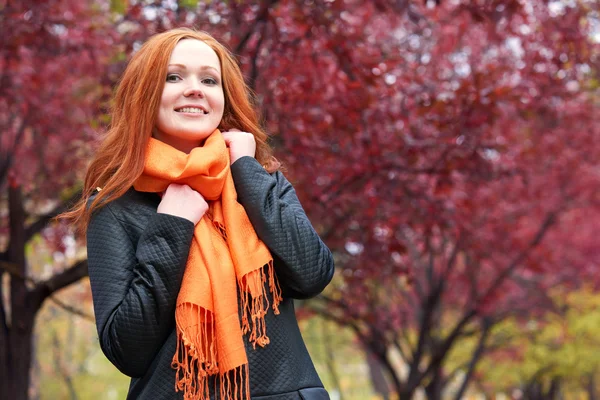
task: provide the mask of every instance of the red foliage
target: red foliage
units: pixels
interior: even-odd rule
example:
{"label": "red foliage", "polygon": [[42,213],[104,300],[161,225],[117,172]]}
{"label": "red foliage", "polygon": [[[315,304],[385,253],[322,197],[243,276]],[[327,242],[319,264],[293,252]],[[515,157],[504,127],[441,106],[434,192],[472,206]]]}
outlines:
{"label": "red foliage", "polygon": [[0,187],[11,170],[14,182],[24,186],[27,193],[38,198],[55,198],[63,187],[73,185],[88,157],[88,153],[82,144],[90,141],[94,133],[89,124],[100,115],[103,97],[111,90],[106,84],[104,67],[111,52],[111,47],[116,36],[99,5],[91,2],[64,0],[59,2],[11,1],[3,6],[0,27],[0,35],[3,39],[3,45],[0,49],[0,132]]}

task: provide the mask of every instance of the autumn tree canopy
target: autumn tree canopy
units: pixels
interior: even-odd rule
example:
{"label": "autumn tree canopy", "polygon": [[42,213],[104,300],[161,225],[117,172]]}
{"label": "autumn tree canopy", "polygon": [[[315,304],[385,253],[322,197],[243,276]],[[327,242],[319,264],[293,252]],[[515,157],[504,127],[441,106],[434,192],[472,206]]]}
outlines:
{"label": "autumn tree canopy", "polygon": [[[444,367],[449,353],[464,337],[477,338],[470,360],[459,368],[467,377],[455,397],[459,398],[484,353],[493,326],[508,317],[525,317],[554,307],[546,289],[559,284],[574,288],[597,275],[599,256],[592,236],[598,221],[598,123],[594,120],[598,99],[598,6],[595,2],[443,1],[412,2],[358,1],[187,1],[158,2],[146,0],[82,2],[63,0],[48,5],[26,0],[3,8],[0,15],[3,44],[0,95],[0,188],[13,225],[2,215],[1,232],[8,246],[0,249],[0,266],[11,275],[13,308],[26,303],[25,244],[64,204],[57,194],[76,187],[93,146],[106,123],[107,98],[129,56],[150,34],[180,25],[205,29],[226,43],[238,57],[264,116],[264,123],[313,223],[336,256],[337,274],[332,286],[310,308],[355,330],[365,347],[378,358],[394,390],[407,399],[421,386],[430,399],[438,399],[454,371]],[[397,352],[411,369],[404,377],[390,357]],[[82,275],[60,272],[52,280],[64,286]],[[0,334],[0,349],[8,343]]]}

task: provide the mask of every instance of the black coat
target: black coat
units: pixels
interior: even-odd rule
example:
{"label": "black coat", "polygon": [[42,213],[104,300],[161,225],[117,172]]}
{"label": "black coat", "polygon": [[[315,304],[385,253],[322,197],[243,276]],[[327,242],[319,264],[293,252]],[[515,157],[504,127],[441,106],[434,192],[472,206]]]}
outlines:
{"label": "black coat", "polygon": [[[107,358],[123,373],[132,377],[128,399],[170,400],[183,398],[182,392],[175,393],[175,370],[171,368],[171,361],[176,349],[174,310],[193,234],[194,224],[186,219],[156,212],[160,197],[156,194],[138,192],[131,188],[125,195],[94,212],[87,233],[89,273],[100,345]],[[293,299],[308,298],[319,294],[332,279],[334,268],[331,252],[317,235],[300,204],[292,186],[280,172],[269,174],[253,157],[242,157],[233,164],[231,169],[239,201],[244,207],[259,237],[271,251],[284,299],[280,305],[281,315],[275,316],[272,311],[267,312],[266,323],[270,345],[254,350],[244,337],[249,362],[251,397],[258,400],[320,400],[329,398],[316,372],[301,336],[295,315]]]}

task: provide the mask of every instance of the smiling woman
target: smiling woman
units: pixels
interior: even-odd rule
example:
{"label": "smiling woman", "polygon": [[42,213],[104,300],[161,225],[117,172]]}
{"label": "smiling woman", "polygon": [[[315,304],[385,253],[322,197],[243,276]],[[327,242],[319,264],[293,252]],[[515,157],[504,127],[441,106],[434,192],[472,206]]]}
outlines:
{"label": "smiling woman", "polygon": [[279,170],[279,163],[273,158],[241,72],[232,55],[210,35],[188,29],[176,29],[156,35],[146,42],[131,60],[116,91],[111,126],[87,172],[82,199],[65,217],[70,218],[87,234],[89,273],[100,345],[107,358],[131,380],[128,399],[212,399],[317,400],[329,398],[313,366],[296,321],[293,299],[315,297],[331,281],[334,269],[332,255],[313,228],[288,181]]}

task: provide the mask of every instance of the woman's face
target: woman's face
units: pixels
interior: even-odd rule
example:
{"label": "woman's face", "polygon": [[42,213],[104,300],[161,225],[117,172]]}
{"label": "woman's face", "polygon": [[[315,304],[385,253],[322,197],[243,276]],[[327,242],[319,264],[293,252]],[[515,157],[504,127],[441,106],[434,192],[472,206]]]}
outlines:
{"label": "woman's face", "polygon": [[183,39],[176,45],[170,57],[166,79],[159,109],[154,137],[182,151],[188,153],[194,148],[198,146],[217,128],[221,121],[224,109],[224,94],[222,84],[222,77],[219,59],[215,51],[204,42],[194,39]]}

